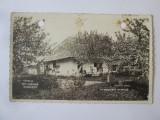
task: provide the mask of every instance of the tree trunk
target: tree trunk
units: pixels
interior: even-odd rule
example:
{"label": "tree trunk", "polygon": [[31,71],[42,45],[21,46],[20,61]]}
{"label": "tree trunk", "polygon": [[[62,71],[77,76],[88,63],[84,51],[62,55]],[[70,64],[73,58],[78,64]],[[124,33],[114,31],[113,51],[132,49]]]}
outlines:
{"label": "tree trunk", "polygon": [[108,71],[107,82],[110,82],[110,65],[108,63]]}
{"label": "tree trunk", "polygon": [[37,73],[40,74],[40,64],[38,62],[37,69]]}
{"label": "tree trunk", "polygon": [[109,70],[107,78],[107,81],[109,84],[110,80],[110,70]]}

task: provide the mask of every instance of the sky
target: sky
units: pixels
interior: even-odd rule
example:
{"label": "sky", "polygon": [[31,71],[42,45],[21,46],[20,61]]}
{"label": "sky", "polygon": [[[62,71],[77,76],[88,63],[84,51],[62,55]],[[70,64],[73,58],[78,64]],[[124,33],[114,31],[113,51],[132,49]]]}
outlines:
{"label": "sky", "polygon": [[127,18],[132,18],[137,17],[135,18],[145,17],[150,18],[150,16],[146,15],[115,15],[97,14],[74,14],[68,13],[70,14],[56,13],[13,13],[12,15],[13,19],[11,20],[14,20],[14,17],[17,16],[33,17],[33,21],[41,21],[44,19],[45,19],[43,27],[42,25],[41,27],[45,29],[46,32],[50,34],[47,39],[50,39],[52,44],[56,42],[59,43],[70,36],[74,36],[79,32],[87,31],[90,32],[91,30],[95,30],[99,33],[108,33],[111,38],[112,36],[113,40],[116,40],[115,33],[115,32],[120,31],[122,32],[121,23],[125,23],[122,21],[125,20]]}

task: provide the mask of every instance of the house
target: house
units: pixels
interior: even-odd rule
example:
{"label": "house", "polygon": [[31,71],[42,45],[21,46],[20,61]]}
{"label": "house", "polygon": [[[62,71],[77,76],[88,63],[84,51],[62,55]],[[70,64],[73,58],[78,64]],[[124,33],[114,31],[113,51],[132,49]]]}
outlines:
{"label": "house", "polygon": [[100,76],[98,75],[108,73],[108,68],[107,64],[103,62],[104,63],[88,63],[81,65],[77,62],[73,56],[69,55],[64,55],[60,54],[62,55],[55,55],[48,57],[47,56],[44,60],[44,67],[45,73],[50,75],[65,76],[76,76],[80,73],[84,73],[84,72],[89,75],[96,76]]}
{"label": "house", "polygon": [[93,76],[98,76],[102,74],[105,74],[109,72],[109,68],[107,63],[102,60],[103,61],[95,62],[89,62],[82,65],[77,61],[76,60],[71,52],[73,51],[68,47],[67,48],[67,44],[71,44],[71,43],[70,39],[67,39],[65,40],[53,49],[52,53],[53,54],[49,56],[44,58],[44,68],[45,74],[55,75],[60,76],[76,76],[80,74],[78,73],[84,73]]}
{"label": "house", "polygon": [[46,74],[55,75],[59,75],[66,76],[75,75],[75,74],[77,70],[77,63],[74,59],[74,58],[70,56],[65,55],[63,56],[56,56],[46,57],[44,60],[44,69]]}

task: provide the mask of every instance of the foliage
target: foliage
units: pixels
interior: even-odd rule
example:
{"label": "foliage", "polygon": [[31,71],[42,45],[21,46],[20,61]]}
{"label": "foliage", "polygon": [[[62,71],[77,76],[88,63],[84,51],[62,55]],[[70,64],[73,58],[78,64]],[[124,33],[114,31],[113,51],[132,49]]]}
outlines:
{"label": "foliage", "polygon": [[70,55],[71,55],[78,61],[82,63],[91,62],[96,62],[101,61],[104,56],[111,56],[112,52],[111,54],[112,39],[107,33],[105,34],[101,34],[96,32],[98,31],[93,31],[89,32],[86,31],[82,32],[78,32],[74,37],[70,37],[64,41],[60,48],[55,51],[55,52],[59,51],[59,52],[63,50],[68,51],[69,51]]}
{"label": "foliage", "polygon": [[149,39],[150,37],[149,30],[146,24],[149,20],[145,18],[143,19],[139,19],[135,18],[137,19],[127,19],[125,20],[127,24],[127,28],[125,30],[124,28],[124,33],[116,32],[115,34],[117,38],[117,40],[114,45],[115,47],[115,56],[119,56],[120,57],[122,62],[123,62],[123,65],[127,65],[130,66],[134,65],[138,68],[136,69],[141,69],[144,74],[147,75],[148,75],[149,67]]}
{"label": "foliage", "polygon": [[37,62],[37,57],[42,56],[50,49],[47,45],[47,42],[44,41],[46,38],[48,34],[46,33],[45,33],[44,29],[40,29],[42,28],[38,25],[38,21],[33,22],[32,17],[15,17],[13,24],[13,69],[15,74],[17,74],[21,71],[22,71],[24,64],[29,64],[33,62]]}
{"label": "foliage", "polygon": [[128,22],[128,30],[126,30],[126,32],[130,32],[134,34],[137,39],[136,43],[135,41],[136,54],[138,57],[138,62],[143,71],[145,75],[148,75],[149,67],[149,46],[150,32],[146,24],[148,21],[149,23],[149,19],[144,18],[142,19],[136,19],[130,20],[132,19],[126,19]]}
{"label": "foliage", "polygon": [[[112,84],[108,83],[104,83],[100,84],[96,84],[88,86],[84,86],[80,88],[79,87],[75,88],[71,88],[68,90],[63,90],[59,88],[55,88],[51,90],[53,91],[43,90],[39,90],[38,95],[37,93],[33,94],[26,94],[22,96],[20,96],[22,100],[22,98],[29,99],[27,98],[34,99],[38,99],[55,100],[123,100],[121,101],[128,100],[148,100],[147,95],[143,90],[131,89],[128,91],[122,91],[112,90],[112,89],[116,89],[112,87]],[[105,89],[111,89],[110,91],[105,91]]]}
{"label": "foliage", "polygon": [[[19,98],[27,94],[29,95],[33,95],[38,94],[39,91],[42,90],[49,90],[49,91],[53,88],[57,88],[58,86],[57,80],[56,77],[50,75],[46,75],[40,74],[42,75],[24,75],[17,77],[15,77],[12,83],[13,97],[14,98]],[[22,82],[23,83],[25,83],[25,80],[31,80],[33,84],[34,83],[38,83],[38,88],[33,89],[29,88],[23,88]]]}

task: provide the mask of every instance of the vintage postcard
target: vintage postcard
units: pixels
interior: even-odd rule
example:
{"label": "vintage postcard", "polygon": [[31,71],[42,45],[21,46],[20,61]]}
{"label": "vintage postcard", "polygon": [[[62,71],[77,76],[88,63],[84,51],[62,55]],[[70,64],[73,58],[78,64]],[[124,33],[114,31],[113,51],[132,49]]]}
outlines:
{"label": "vintage postcard", "polygon": [[95,14],[78,14],[56,13],[12,13],[11,16],[10,69],[10,97],[11,101],[37,101],[54,102],[87,103],[152,103],[152,85],[153,81],[152,74],[153,69],[152,58],[153,47],[152,46],[152,15],[133,15],[129,14],[119,15]]}

